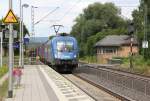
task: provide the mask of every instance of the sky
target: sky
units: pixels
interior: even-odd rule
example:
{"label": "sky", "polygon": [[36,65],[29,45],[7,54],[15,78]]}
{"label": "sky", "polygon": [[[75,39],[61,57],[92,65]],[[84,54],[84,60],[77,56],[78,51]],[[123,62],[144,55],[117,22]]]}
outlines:
{"label": "sky", "polygon": [[[88,7],[89,4],[93,4],[94,2],[98,2],[102,3],[111,2],[115,4],[116,6],[120,7],[121,11],[121,16],[126,19],[132,19],[132,15],[131,15],[133,10],[138,8],[139,4],[139,0],[22,0],[23,4],[29,4],[29,6],[28,8],[24,8],[24,22],[27,27],[29,31],[29,35],[31,32],[31,6],[35,6],[39,8],[35,8],[35,22],[36,22],[44,16],[55,9],[58,8],[55,12],[51,13],[48,17],[44,19],[39,23],[36,25],[35,26],[35,36],[42,37],[46,37],[50,36],[54,34],[54,30],[52,27],[52,25],[57,24],[61,24],[65,27],[60,28],[60,31],[58,32],[65,32],[70,33],[72,27],[75,23],[74,21],[77,16],[82,13],[84,8]],[[9,0],[0,0],[0,18],[5,17],[9,9]],[[19,16],[19,4],[20,0],[12,0],[13,2],[13,10],[16,15]]]}

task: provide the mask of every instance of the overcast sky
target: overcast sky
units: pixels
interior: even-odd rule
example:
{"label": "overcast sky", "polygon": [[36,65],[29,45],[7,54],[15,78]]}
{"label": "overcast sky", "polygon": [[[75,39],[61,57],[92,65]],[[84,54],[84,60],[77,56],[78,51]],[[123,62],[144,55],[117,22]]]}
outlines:
{"label": "overcast sky", "polygon": [[[39,7],[35,9],[35,22],[37,21],[49,12],[53,10],[57,7],[60,7],[55,12],[50,15],[40,23],[35,26],[35,32],[36,36],[41,36],[41,37],[45,36],[49,36],[55,33],[52,27],[50,27],[54,24],[61,24],[65,27],[63,28],[61,28],[60,32],[67,32],[69,33],[74,23],[75,18],[81,13],[82,13],[83,9],[87,7],[88,5],[93,3],[96,2],[104,3],[107,2],[111,2],[115,3],[115,5],[121,8],[121,15],[125,18],[132,18],[131,14],[134,9],[138,9],[137,8],[139,4],[139,0],[22,0],[23,2],[29,4],[30,6],[29,8],[24,9],[24,22],[27,27],[31,33],[31,5]],[[0,18],[4,17],[8,11],[8,1],[10,0],[0,0]],[[15,14],[19,16],[19,1],[21,0],[13,0],[13,9]]]}

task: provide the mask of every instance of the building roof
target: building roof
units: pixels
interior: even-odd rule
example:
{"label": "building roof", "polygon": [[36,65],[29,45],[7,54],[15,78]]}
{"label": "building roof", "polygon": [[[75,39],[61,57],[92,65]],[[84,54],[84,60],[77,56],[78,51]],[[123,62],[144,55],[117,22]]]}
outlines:
{"label": "building roof", "polygon": [[[101,46],[117,46],[126,45],[130,45],[130,36],[126,35],[109,35],[107,36],[101,40],[96,43],[95,45],[96,47]],[[134,45],[138,45],[138,43],[135,37],[132,39],[134,39],[133,42]]]}

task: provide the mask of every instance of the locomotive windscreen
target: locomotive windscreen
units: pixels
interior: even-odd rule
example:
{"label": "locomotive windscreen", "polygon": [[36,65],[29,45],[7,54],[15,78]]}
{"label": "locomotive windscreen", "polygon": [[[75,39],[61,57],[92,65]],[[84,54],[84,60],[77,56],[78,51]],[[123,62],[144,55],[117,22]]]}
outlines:
{"label": "locomotive windscreen", "polygon": [[73,42],[71,41],[57,41],[57,50],[60,52],[69,52],[73,50]]}

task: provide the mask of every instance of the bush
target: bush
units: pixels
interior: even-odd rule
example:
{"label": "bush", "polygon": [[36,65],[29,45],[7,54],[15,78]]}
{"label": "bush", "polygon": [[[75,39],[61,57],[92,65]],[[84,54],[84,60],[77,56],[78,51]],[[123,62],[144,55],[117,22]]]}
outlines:
{"label": "bush", "polygon": [[133,61],[135,65],[141,66],[146,65],[146,62],[143,56],[139,55],[135,56],[133,56]]}
{"label": "bush", "polygon": [[126,58],[122,57],[112,57],[112,59],[121,59],[122,60]]}
{"label": "bush", "polygon": [[87,56],[80,58],[80,60],[88,63],[96,63],[97,59],[96,61],[96,56]]}
{"label": "bush", "polygon": [[147,60],[147,65],[150,66],[150,60]]}

